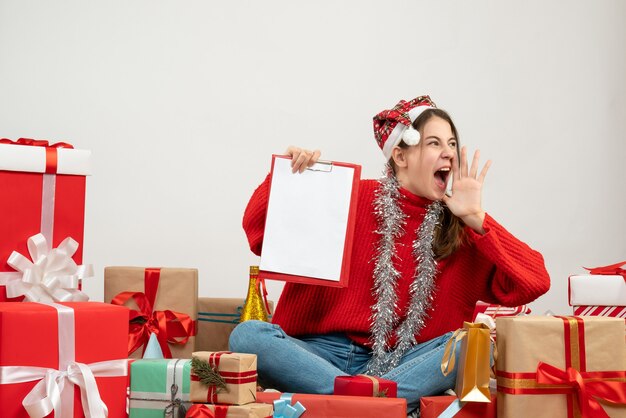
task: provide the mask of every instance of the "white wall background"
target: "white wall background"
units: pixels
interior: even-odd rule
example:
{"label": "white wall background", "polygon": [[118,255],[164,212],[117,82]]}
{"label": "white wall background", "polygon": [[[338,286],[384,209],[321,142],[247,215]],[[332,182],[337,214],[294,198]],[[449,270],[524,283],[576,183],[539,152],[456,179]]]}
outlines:
{"label": "white wall background", "polygon": [[[363,177],[378,177],[384,160],[372,137],[371,118],[378,111],[421,94],[428,94],[455,117],[463,142],[494,161],[484,189],[484,208],[516,235],[543,253],[552,279],[552,290],[533,304],[536,312],[568,313],[566,277],[587,267],[626,260],[626,196],[624,182],[626,111],[626,3],[622,1],[369,1],[148,1],[110,0],[105,2],[0,0],[0,137],[27,137],[71,142],[78,148],[93,150],[94,174],[88,181],[84,260],[95,265],[98,275],[84,286],[95,301],[103,299],[103,266],[128,265],[199,267],[201,295],[220,297],[245,297],[248,265],[259,262],[248,249],[240,221],[248,198],[269,169],[270,154],[282,152],[290,144],[322,149],[324,158],[363,164]],[[269,295],[276,300],[282,285],[272,282]]]}

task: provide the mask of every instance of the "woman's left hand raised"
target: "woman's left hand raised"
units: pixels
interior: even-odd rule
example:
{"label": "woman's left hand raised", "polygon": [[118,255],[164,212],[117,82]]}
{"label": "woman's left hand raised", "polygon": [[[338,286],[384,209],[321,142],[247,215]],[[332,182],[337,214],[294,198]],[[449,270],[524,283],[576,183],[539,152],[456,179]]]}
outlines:
{"label": "woman's left hand raised", "polygon": [[460,167],[453,163],[452,168],[453,179],[451,196],[444,195],[443,200],[453,214],[462,219],[465,224],[480,234],[484,233],[483,224],[485,213],[482,207],[481,200],[483,183],[491,163],[489,159],[478,175],[480,151],[478,149],[474,154],[471,166],[468,171],[467,152],[466,147],[462,147],[461,152],[461,156]]}

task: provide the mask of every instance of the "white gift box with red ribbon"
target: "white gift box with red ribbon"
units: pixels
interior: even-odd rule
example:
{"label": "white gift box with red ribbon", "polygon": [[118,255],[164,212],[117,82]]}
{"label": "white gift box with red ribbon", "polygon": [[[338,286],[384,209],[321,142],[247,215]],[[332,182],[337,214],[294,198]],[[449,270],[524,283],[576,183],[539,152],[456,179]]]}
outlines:
{"label": "white gift box with red ribbon", "polygon": [[573,306],[626,306],[626,279],[620,275],[574,275],[569,277],[569,304]]}
{"label": "white gift box with red ribbon", "polygon": [[626,260],[612,265],[590,268],[584,268],[590,272],[585,275],[573,275],[568,278],[568,297],[570,306],[626,306],[626,271],[622,266],[626,265]]}

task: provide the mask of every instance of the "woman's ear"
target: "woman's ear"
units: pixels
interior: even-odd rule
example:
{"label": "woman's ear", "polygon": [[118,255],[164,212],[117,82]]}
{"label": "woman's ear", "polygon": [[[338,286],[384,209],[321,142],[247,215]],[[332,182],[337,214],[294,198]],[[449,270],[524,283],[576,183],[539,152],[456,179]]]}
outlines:
{"label": "woman's ear", "polygon": [[396,166],[404,168],[407,167],[406,154],[405,149],[398,147],[394,147],[392,150],[392,159],[393,159]]}

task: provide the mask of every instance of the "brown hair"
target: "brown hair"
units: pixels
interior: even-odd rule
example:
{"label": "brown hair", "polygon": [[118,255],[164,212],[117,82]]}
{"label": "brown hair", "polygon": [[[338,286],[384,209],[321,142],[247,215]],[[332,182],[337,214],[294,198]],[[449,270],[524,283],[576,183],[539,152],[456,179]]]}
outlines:
{"label": "brown hair", "polygon": [[[464,230],[465,225],[462,220],[451,212],[448,207],[444,204],[442,213],[439,219],[439,225],[435,230],[433,240],[433,249],[436,259],[442,259],[447,257],[454,253],[463,242],[466,237]],[[423,128],[428,120],[434,117],[438,117],[448,122],[457,141],[457,164],[460,159],[460,145],[458,132],[449,114],[441,109],[434,108],[423,111],[412,124],[415,129],[423,133]],[[397,167],[392,157],[389,161],[395,174]],[[404,148],[410,147],[401,140],[397,147]]]}

